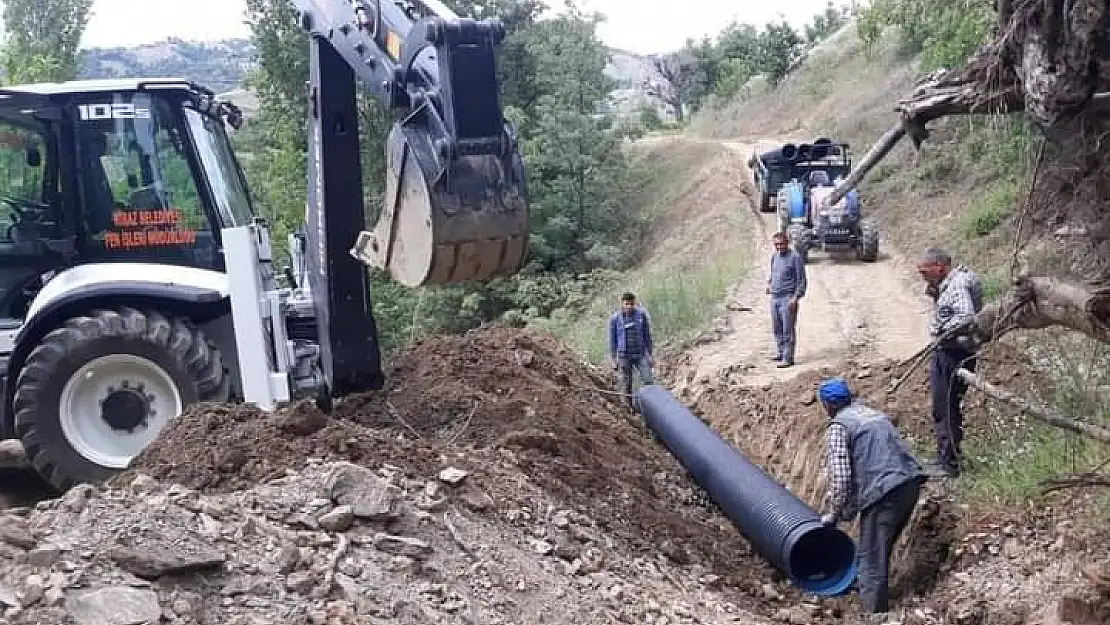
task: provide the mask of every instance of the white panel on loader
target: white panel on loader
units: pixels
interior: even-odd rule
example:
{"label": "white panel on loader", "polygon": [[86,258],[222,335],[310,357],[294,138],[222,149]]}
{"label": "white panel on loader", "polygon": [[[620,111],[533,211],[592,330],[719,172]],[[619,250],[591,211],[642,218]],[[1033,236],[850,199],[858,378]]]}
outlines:
{"label": "white panel on loader", "polygon": [[288,372],[275,370],[271,348],[284,349],[284,345],[272,346],[268,329],[273,321],[284,323],[281,319],[274,320],[270,299],[260,271],[259,246],[266,246],[264,231],[254,226],[241,226],[222,230],[222,235],[229,283],[232,314],[243,392],[245,401],[268,411],[290,398]]}

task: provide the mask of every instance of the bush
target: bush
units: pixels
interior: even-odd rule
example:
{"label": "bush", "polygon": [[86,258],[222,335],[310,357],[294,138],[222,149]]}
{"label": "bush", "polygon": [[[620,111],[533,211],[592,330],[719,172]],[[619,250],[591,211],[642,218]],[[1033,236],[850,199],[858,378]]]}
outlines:
{"label": "bush", "polygon": [[1002,181],[990,188],[962,217],[960,228],[965,237],[970,238],[984,237],[993,232],[1007,220],[1011,214],[1017,192],[1017,183],[1010,181]]}

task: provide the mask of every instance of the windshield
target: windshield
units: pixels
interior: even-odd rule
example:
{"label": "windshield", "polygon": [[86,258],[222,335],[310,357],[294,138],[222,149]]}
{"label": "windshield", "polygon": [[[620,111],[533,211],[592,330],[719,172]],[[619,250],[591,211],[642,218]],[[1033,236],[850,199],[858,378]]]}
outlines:
{"label": "windshield", "polygon": [[226,226],[242,226],[251,223],[253,213],[247,188],[225,132],[220,121],[191,109],[186,109],[185,114],[200,159],[212,189],[217,208]]}

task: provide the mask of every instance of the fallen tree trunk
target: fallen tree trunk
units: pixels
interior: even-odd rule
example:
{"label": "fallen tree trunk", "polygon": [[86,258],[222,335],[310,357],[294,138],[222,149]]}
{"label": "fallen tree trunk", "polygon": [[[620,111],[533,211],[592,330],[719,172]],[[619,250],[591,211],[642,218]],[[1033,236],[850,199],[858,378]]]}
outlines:
{"label": "fallen tree trunk", "polygon": [[991,398],[1008,403],[1020,409],[1022,413],[1032,417],[1043,423],[1071,431],[1106,444],[1110,444],[1110,430],[1092,424],[1080,422],[1048,409],[1035,407],[1028,401],[995,386],[985,381],[966,369],[960,368],[956,374],[969,385],[979,390]]}
{"label": "fallen tree trunk", "polygon": [[887,131],[869,151],[847,178],[834,189],[832,193],[823,200],[821,208],[826,210],[838,202],[865,177],[870,170],[887,155],[892,148],[906,135],[906,129],[901,123]]}
{"label": "fallen tree trunk", "polygon": [[1046,277],[1024,277],[1018,279],[1004,297],[1000,301],[985,307],[976,317],[970,332],[980,343],[990,342],[1002,333],[1015,329],[1041,329],[1054,326],[1065,327],[1084,334],[1101,342],[1110,343],[1110,286],[1090,287]]}

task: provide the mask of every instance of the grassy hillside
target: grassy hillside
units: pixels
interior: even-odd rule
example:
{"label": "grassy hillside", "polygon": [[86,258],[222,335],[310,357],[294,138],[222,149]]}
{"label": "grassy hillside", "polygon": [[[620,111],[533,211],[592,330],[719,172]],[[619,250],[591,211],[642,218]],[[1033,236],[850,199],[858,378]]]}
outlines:
{"label": "grassy hillside", "polygon": [[750,241],[743,220],[750,216],[744,183],[736,177],[744,156],[715,142],[702,142],[672,137],[646,138],[631,147],[634,157],[643,170],[643,182],[635,195],[626,199],[629,212],[646,211],[652,225],[639,241],[624,242],[638,247],[640,257],[633,271],[596,276],[599,286],[590,295],[557,312],[540,324],[563,338],[569,345],[592,362],[602,362],[606,353],[606,318],[619,307],[621,292],[633,291],[650,312],[657,341],[676,345],[692,337],[710,322],[729,287],[749,266]]}
{"label": "grassy hillside", "polygon": [[[1092,258],[1068,243],[1068,225],[1040,220],[1023,224],[1020,246],[1014,242],[1040,140],[1021,117],[985,117],[944,119],[933,125],[931,136],[918,154],[906,140],[887,156],[859,188],[865,209],[880,221],[884,246],[912,257],[928,246],[941,245],[983,277],[988,297],[996,297],[1006,289],[1014,256],[1034,272],[1043,274],[1082,273]],[[691,120],[690,133],[700,137],[776,137],[802,140],[825,135],[852,143],[857,160],[897,119],[894,107],[921,74],[917,60],[900,55],[895,33],[889,33],[870,50],[862,48],[852,23],[816,49],[774,90],[754,80],[735,101],[713,101]],[[1103,459],[1104,451],[1078,437],[1015,418],[1011,409],[996,405],[997,420],[969,425],[967,450],[973,469],[963,484],[969,494],[982,501],[1014,503],[1034,495],[1039,481],[1050,476],[1089,469]],[[1062,390],[1038,399],[1036,389],[1028,389],[1029,395],[1068,414],[1110,423],[1110,350],[1105,346],[1055,331],[1040,331],[1011,339],[1034,355],[1039,365],[1051,373]],[[983,401],[973,390],[966,401]]]}

